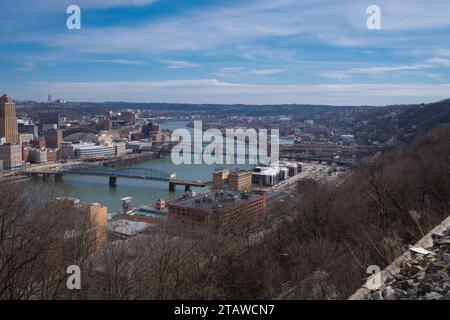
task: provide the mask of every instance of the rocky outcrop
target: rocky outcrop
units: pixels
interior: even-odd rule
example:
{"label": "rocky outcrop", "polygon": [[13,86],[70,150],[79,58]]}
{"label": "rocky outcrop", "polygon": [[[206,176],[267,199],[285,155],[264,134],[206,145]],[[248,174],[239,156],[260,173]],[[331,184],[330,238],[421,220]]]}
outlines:
{"label": "rocky outcrop", "polygon": [[402,263],[399,273],[393,275],[385,280],[382,288],[370,292],[366,298],[380,300],[384,299],[391,300],[450,300],[450,227],[441,235],[433,234],[433,246],[428,248],[429,254],[412,253],[410,258]]}
{"label": "rocky outcrop", "polygon": [[[407,252],[402,255],[392,264],[379,273],[369,278],[367,283],[348,299],[355,300],[367,299],[372,300],[450,300],[450,216],[442,223],[428,234]],[[373,285],[375,278],[380,283],[377,287]]]}

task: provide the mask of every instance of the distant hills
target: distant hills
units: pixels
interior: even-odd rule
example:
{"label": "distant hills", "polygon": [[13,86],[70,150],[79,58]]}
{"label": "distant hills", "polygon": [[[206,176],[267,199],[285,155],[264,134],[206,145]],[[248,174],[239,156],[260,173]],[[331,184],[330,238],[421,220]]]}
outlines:
{"label": "distant hills", "polygon": [[414,137],[421,135],[438,126],[444,123],[450,123],[450,98],[442,101],[434,103],[418,105],[407,108],[399,115],[399,139],[405,140],[409,140]]}
{"label": "distant hills", "polygon": [[315,123],[332,128],[341,128],[349,133],[354,133],[359,143],[364,144],[373,141],[385,142],[391,139],[402,141],[408,141],[420,135],[441,124],[450,122],[450,98],[438,102],[426,104],[375,106],[343,106],[321,105],[305,105],[295,104],[283,105],[203,104],[143,103],[109,102],[98,103],[86,102],[69,102],[63,105],[28,102],[17,102],[19,114],[36,117],[39,112],[49,110],[59,111],[62,115],[75,119],[85,116],[105,114],[110,110],[115,111],[127,109],[139,109],[145,111],[145,116],[154,117],[162,116],[172,118],[189,117],[193,115],[200,117],[211,117],[226,118],[231,116],[248,117],[272,117],[285,116],[294,118],[298,122],[302,122],[307,119],[314,119]]}

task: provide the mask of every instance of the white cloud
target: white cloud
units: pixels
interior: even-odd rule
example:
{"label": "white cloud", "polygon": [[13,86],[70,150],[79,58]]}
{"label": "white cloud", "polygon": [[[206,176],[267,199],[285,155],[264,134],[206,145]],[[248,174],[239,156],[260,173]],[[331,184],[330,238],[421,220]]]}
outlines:
{"label": "white cloud", "polygon": [[450,59],[438,58],[429,58],[431,59],[427,59],[427,63],[440,65],[445,66],[450,66]]}
{"label": "white cloud", "polygon": [[324,72],[320,74],[323,77],[331,79],[340,81],[345,80],[349,78],[349,75],[344,72],[339,72],[335,71],[337,72]]}
{"label": "white cloud", "polygon": [[15,70],[17,71],[24,72],[33,70],[35,68],[35,64],[31,62],[28,62],[26,63],[21,66],[16,68]]}
{"label": "white cloud", "polygon": [[425,64],[416,64],[412,65],[406,65],[387,67],[378,67],[358,68],[354,68],[348,71],[346,72],[348,73],[359,74],[377,74],[394,72],[409,71],[416,70],[420,70],[432,67],[431,65]]}
{"label": "white cloud", "polygon": [[144,62],[136,60],[120,59],[91,59],[93,60],[88,60],[88,62],[99,63],[108,63],[115,64],[134,65],[143,65],[144,63]]}
{"label": "white cloud", "polygon": [[[412,33],[405,34],[404,31],[446,27],[450,26],[448,15],[450,4],[447,0],[411,0],[406,3],[399,0],[378,0],[377,5],[381,6],[384,31],[375,36],[367,31],[366,24],[366,13],[367,3],[348,1],[329,1],[323,2],[307,0],[302,1],[294,0],[273,1],[263,0],[261,1],[246,1],[240,4],[210,5],[165,19],[157,18],[143,24],[135,24],[129,21],[125,24],[108,27],[91,27],[77,34],[62,33],[51,36],[47,34],[37,36],[31,32],[26,35],[17,34],[14,38],[32,42],[39,41],[52,47],[69,48],[78,52],[152,52],[190,50],[206,50],[226,45],[247,44],[269,38],[295,38],[299,45],[306,39],[347,47],[366,45],[375,46],[398,43],[406,41],[406,37],[421,37]],[[82,8],[106,8],[116,6],[140,6],[152,4],[155,0],[82,0],[78,2]],[[61,0],[49,0],[45,1],[28,1],[30,8],[24,7],[37,15],[49,8],[60,7]],[[8,0],[12,7],[15,1]],[[9,17],[7,10],[3,17]],[[43,6],[38,10],[34,6]]]}
{"label": "white cloud", "polygon": [[251,70],[250,73],[254,75],[270,75],[284,72],[284,70],[282,69],[260,69],[256,70]]}
{"label": "white cloud", "polygon": [[441,80],[443,78],[444,74],[440,73],[426,73],[426,76],[430,78],[430,79],[437,80]]}
{"label": "white cloud", "polygon": [[232,76],[246,76],[251,75],[260,76],[271,75],[281,73],[285,71],[282,69],[247,69],[243,67],[225,67],[220,69],[217,75],[225,77]]}
{"label": "white cloud", "polygon": [[160,63],[167,65],[167,66],[169,69],[173,69],[190,68],[199,67],[199,65],[194,63],[186,62],[188,61],[172,60],[164,60]]}
{"label": "white cloud", "polygon": [[[156,54],[173,51],[201,51],[214,50],[216,54],[225,48],[247,47],[250,51],[240,50],[236,53],[244,58],[255,59],[292,60],[294,55],[279,51],[284,57],[280,58],[270,52],[259,52],[250,48],[261,45],[261,40],[289,38],[288,49],[290,45],[296,46],[313,41],[344,47],[356,47],[360,46],[381,47],[397,46],[399,51],[409,47],[413,43],[419,43],[426,49],[433,45],[434,34],[427,33],[428,44],[422,39],[423,35],[404,31],[428,28],[440,28],[450,26],[448,15],[450,4],[449,0],[436,0],[432,2],[423,0],[410,0],[407,4],[399,0],[379,0],[377,4],[382,9],[383,29],[380,33],[370,33],[366,27],[366,13],[367,3],[334,0],[323,2],[309,0],[255,1],[250,0],[238,4],[216,5],[208,5],[169,17],[156,17],[143,23],[130,21],[106,27],[97,27],[91,26],[76,33],[61,32],[48,34],[41,31],[34,32],[29,30],[41,30],[37,24],[26,32],[7,33],[9,42],[37,42],[48,46],[53,50],[61,50],[75,54],[96,53],[115,53]],[[82,8],[105,8],[113,6],[140,6],[153,4],[155,0],[82,0],[78,2]],[[25,7],[37,16],[48,7],[60,6],[61,0],[49,0],[45,1],[27,1],[32,8]],[[7,18],[11,16],[6,9],[3,16]],[[39,12],[34,6],[43,6]],[[13,0],[6,0],[12,6]],[[9,7],[0,5],[0,9]],[[9,25],[7,20],[4,25]]]}
{"label": "white cloud", "polygon": [[[159,0],[79,0],[75,1],[71,0],[47,0],[43,1],[27,0],[21,0],[21,7],[22,11],[33,11],[37,14],[45,14],[51,12],[57,11],[70,5],[74,4],[78,5],[82,9],[101,9],[117,7],[140,7],[150,5],[158,1]],[[18,4],[16,0],[2,0],[2,7],[10,7]]]}
{"label": "white cloud", "polygon": [[239,73],[243,72],[244,68],[240,67],[225,67],[220,69],[220,72],[225,73]]}
{"label": "white cloud", "polygon": [[136,102],[225,103],[283,104],[284,103],[320,103],[324,100],[330,104],[344,105],[367,104],[373,104],[378,105],[394,103],[406,103],[431,101],[450,97],[450,84],[433,85],[419,84],[391,84],[387,83],[379,84],[328,84],[306,85],[273,85],[247,84],[224,82],[213,79],[200,79],[196,80],[140,81],[94,82],[78,82],[34,83],[27,87],[23,94],[15,94],[19,98],[27,98],[23,95],[32,94],[36,92],[55,92],[69,100],[76,101],[125,101]]}
{"label": "white cloud", "polygon": [[413,71],[426,69],[434,67],[430,64],[413,64],[411,65],[387,66],[379,67],[381,66],[371,67],[365,67],[353,68],[346,70],[324,72],[320,74],[323,77],[338,80],[344,80],[350,78],[350,76],[354,74],[377,75],[387,73],[396,73]]}

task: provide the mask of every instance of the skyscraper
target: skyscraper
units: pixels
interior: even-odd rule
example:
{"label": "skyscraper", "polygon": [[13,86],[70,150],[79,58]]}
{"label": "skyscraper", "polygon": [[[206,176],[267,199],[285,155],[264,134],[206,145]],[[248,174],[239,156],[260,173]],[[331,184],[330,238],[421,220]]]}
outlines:
{"label": "skyscraper", "polygon": [[124,121],[128,124],[135,124],[135,113],[131,111],[123,111],[120,116],[119,119]]}
{"label": "skyscraper", "polygon": [[153,130],[153,126],[152,122],[151,122],[144,124],[142,127],[142,133],[143,137],[147,139],[151,137],[151,133]]}
{"label": "skyscraper", "polygon": [[14,144],[18,142],[18,124],[16,115],[16,111],[15,104],[11,97],[4,95],[0,97],[0,137],[4,137],[6,139],[6,143]]}
{"label": "skyscraper", "polygon": [[46,147],[51,148],[61,148],[62,146],[62,131],[58,129],[48,129],[48,130],[44,132],[44,138],[46,142]]}

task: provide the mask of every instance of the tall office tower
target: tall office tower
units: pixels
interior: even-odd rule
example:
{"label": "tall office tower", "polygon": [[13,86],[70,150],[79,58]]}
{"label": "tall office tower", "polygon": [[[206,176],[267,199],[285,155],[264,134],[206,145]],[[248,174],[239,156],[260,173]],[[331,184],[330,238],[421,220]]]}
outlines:
{"label": "tall office tower", "polygon": [[16,111],[15,104],[10,96],[3,95],[0,99],[0,138],[3,137],[6,139],[6,143],[14,144],[18,142],[18,124],[16,115]]}
{"label": "tall office tower", "polygon": [[120,119],[121,120],[125,121],[128,124],[135,124],[135,113],[131,111],[123,111],[125,112],[121,112]]}
{"label": "tall office tower", "polygon": [[111,130],[113,127],[112,120],[108,118],[107,118],[103,120],[102,121],[102,130]]}
{"label": "tall office tower", "polygon": [[44,138],[46,142],[46,147],[49,148],[61,148],[62,146],[62,131],[58,129],[48,129],[48,130],[44,132]]}
{"label": "tall office tower", "polygon": [[162,132],[159,124],[154,124],[152,130],[151,135],[151,139],[153,143],[160,143],[161,141],[162,136]]}
{"label": "tall office tower", "polygon": [[153,126],[152,122],[151,122],[144,124],[142,127],[142,133],[143,137],[147,139],[151,137],[151,133],[153,130]]}
{"label": "tall office tower", "polygon": [[51,103],[52,101],[50,93],[48,96],[48,103]]}

